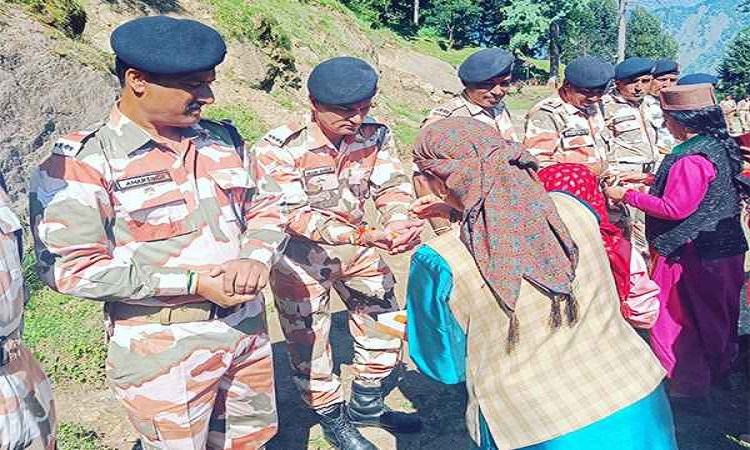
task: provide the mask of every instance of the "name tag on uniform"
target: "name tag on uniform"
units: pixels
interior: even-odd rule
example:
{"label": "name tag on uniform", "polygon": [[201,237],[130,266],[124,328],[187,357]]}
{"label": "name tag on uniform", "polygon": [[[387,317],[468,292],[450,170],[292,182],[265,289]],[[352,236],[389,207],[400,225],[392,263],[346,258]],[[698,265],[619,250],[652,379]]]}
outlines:
{"label": "name tag on uniform", "polygon": [[589,134],[589,130],[585,129],[569,129],[562,132],[564,138],[571,138],[581,136],[585,136]]}
{"label": "name tag on uniform", "polygon": [[335,172],[335,168],[330,166],[314,168],[303,170],[303,177],[306,191],[311,194],[337,189],[339,186],[339,182],[338,177]]}
{"label": "name tag on uniform", "polygon": [[627,121],[636,120],[636,116],[634,115],[627,115],[629,116],[617,117],[613,119],[613,124],[616,125]]}
{"label": "name tag on uniform", "polygon": [[162,170],[132,177],[120,179],[115,182],[117,190],[122,191],[133,188],[156,184],[171,181],[173,180],[168,170]]}

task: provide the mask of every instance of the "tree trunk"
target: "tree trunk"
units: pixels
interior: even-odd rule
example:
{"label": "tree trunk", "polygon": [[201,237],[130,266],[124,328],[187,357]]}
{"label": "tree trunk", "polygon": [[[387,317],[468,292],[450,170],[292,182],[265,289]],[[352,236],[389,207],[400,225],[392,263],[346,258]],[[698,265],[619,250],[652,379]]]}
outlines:
{"label": "tree trunk", "polygon": [[626,39],[626,20],[627,0],[619,0],[618,13],[618,36],[617,59],[618,63],[623,61],[625,57]]}
{"label": "tree trunk", "polygon": [[549,71],[549,77],[557,82],[559,79],[560,51],[560,32],[559,23],[556,21],[551,21],[549,29],[549,60],[550,64]]}
{"label": "tree trunk", "polygon": [[413,21],[414,25],[419,25],[419,17],[420,9],[419,0],[414,0],[413,7]]}

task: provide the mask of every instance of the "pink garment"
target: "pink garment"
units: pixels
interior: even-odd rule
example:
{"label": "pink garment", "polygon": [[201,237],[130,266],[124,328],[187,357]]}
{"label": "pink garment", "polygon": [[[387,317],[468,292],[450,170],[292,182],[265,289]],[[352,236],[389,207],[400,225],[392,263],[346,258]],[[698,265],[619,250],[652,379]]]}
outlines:
{"label": "pink garment", "polygon": [[635,246],[631,246],[630,269],[630,287],[628,296],[621,304],[621,310],[623,315],[630,324],[637,328],[648,329],[653,327],[658,317],[660,308],[659,296],[660,290],[659,285],[649,277],[647,265],[641,253],[637,250]]}
{"label": "pink garment", "polygon": [[[655,261],[651,275],[661,289],[659,316],[651,332],[651,345],[656,355],[666,369],[671,380],[670,392],[690,396],[706,396],[710,391],[712,380],[726,373],[737,354],[737,326],[739,315],[739,298],[744,278],[743,255],[710,260],[702,259],[691,242],[683,247],[679,260],[672,260],[654,253]],[[713,165],[701,155],[685,156],[673,165],[669,174],[665,191],[661,198],[630,190],[625,197],[625,202],[645,211],[649,215],[668,220],[682,220],[696,211],[716,173]]]}

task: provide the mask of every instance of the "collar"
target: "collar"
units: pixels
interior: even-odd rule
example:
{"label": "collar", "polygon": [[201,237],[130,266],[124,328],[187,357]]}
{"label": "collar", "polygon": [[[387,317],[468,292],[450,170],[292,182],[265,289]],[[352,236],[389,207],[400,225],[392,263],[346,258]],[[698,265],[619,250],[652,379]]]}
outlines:
{"label": "collar", "polygon": [[[308,150],[313,150],[321,148],[328,148],[337,152],[341,149],[338,148],[329,140],[320,127],[312,118],[312,114],[307,114],[307,130],[308,130],[306,146]],[[348,144],[354,141],[359,135],[359,130],[356,135],[346,136],[343,138],[342,143]]]}
{"label": "collar", "polygon": [[597,105],[593,105],[587,109],[580,109],[564,100],[558,91],[556,95],[562,104],[564,110],[566,114],[571,115],[576,115],[583,116],[587,118],[595,115],[597,110]]}
{"label": "collar", "polygon": [[643,102],[646,96],[645,96],[637,103],[632,103],[634,102],[628,100],[620,94],[618,90],[614,90],[611,96],[618,103],[620,103],[627,104],[636,108],[640,107],[640,106]]}
{"label": "collar", "polygon": [[[111,130],[116,134],[117,138],[113,140],[113,146],[118,153],[129,156],[134,152],[150,144],[156,146],[166,146],[165,142],[152,136],[144,129],[133,121],[120,111],[116,104],[112,110],[106,125]],[[207,137],[209,133],[198,124],[181,129],[182,140],[190,140],[200,137]]]}
{"label": "collar", "polygon": [[484,114],[489,116],[493,119],[499,115],[505,107],[504,102],[500,102],[497,106],[492,108],[493,109],[488,110],[478,105],[473,102],[467,97],[464,90],[459,97],[462,101],[465,106],[468,110],[472,117],[477,115]]}

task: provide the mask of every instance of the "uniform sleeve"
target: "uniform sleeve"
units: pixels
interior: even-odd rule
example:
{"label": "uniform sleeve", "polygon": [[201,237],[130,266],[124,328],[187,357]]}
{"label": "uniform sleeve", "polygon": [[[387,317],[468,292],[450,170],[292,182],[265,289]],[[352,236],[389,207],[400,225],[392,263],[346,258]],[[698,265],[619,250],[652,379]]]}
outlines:
{"label": "uniform sleeve", "polygon": [[244,159],[246,167],[258,189],[255,196],[248,198],[245,207],[246,229],[242,236],[240,257],[258,261],[270,268],[277,262],[283,252],[289,237],[284,230],[285,226],[285,219],[282,209],[282,201],[283,197],[281,188],[263,169],[252,151]]}
{"label": "uniform sleeve", "polygon": [[127,302],[151,297],[183,295],[188,293],[188,272],[180,268],[143,265],[132,259],[122,259],[114,256],[112,250],[115,246],[111,231],[114,215],[106,180],[101,171],[81,160],[67,156],[54,154],[40,166],[31,179],[30,212],[37,259],[41,276],[49,286],[61,293],[98,300]]}
{"label": "uniform sleeve", "polygon": [[262,139],[255,147],[253,151],[261,170],[279,186],[282,192],[282,205],[283,211],[286,216],[286,229],[292,236],[300,236],[313,241],[333,245],[349,244],[356,233],[356,227],[331,212],[312,208],[303,186],[301,170],[296,166],[296,162],[290,154],[282,149]]}
{"label": "uniform sleeve", "polygon": [[685,157],[676,162],[670,169],[664,194],[660,197],[632,190],[626,193],[624,201],[628,204],[642,210],[647,214],[657,218],[668,220],[681,220],[686,218],[697,210],[707,191],[710,183],[716,178],[716,172],[714,166],[708,159],[699,155]]}
{"label": "uniform sleeve", "polygon": [[407,288],[407,333],[410,357],[421,372],[430,378],[445,384],[455,384],[465,380],[466,342],[466,335],[451,312],[449,305],[453,284],[452,272],[443,258],[428,246],[422,246],[415,252],[411,263]]}
{"label": "uniform sleeve", "polygon": [[380,221],[383,226],[395,221],[408,220],[408,213],[410,204],[414,201],[414,190],[410,179],[403,170],[402,163],[397,154],[391,133],[387,130],[382,145],[378,151],[376,161],[370,179],[370,191],[380,215]]}
{"label": "uniform sleeve", "polygon": [[4,192],[0,188],[0,336],[8,336],[20,327],[23,306],[26,296],[22,274],[17,234],[21,227],[18,217],[11,210],[6,201]]}
{"label": "uniform sleeve", "polygon": [[523,147],[537,158],[543,166],[556,162],[556,157],[559,147],[560,137],[554,120],[550,113],[540,110],[536,110],[529,113],[526,120]]}

